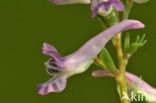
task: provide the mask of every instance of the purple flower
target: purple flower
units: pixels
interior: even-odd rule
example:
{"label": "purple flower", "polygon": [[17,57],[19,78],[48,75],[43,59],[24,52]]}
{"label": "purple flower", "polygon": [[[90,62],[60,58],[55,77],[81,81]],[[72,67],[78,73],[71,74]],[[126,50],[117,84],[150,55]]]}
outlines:
{"label": "purple flower", "polygon": [[124,5],[121,1],[120,3],[120,0],[91,0],[91,4],[92,14],[93,17],[97,15],[97,13],[101,15],[102,16],[106,16],[112,11],[112,7],[113,5],[115,9],[119,11],[123,11],[124,9]]}
{"label": "purple flower", "polygon": [[[137,85],[139,83],[138,87],[138,91],[142,91],[143,93],[152,95],[156,97],[156,88],[151,87],[150,85],[143,80],[140,81],[140,78],[133,74],[126,72],[127,85],[131,87],[133,90]],[[92,73],[92,76],[95,77],[101,77],[105,76],[114,77],[112,73],[103,69],[99,70],[97,70]]]}
{"label": "purple flower", "polygon": [[43,44],[43,54],[53,57],[50,59],[45,63],[47,72],[51,75],[53,76],[50,80],[42,84],[38,85],[38,93],[42,95],[45,95],[51,92],[59,92],[63,91],[66,85],[66,79],[73,75],[81,73],[87,70],[89,67],[93,62],[93,58],[97,56],[98,53],[103,49],[105,45],[114,35],[126,30],[131,29],[143,28],[144,26],[145,25],[140,22],[135,20],[125,20],[120,23],[115,25],[104,31],[100,33],[96,36],[91,39],[87,42],[79,49],[75,52],[74,53],[64,57],[61,57],[57,50],[51,45],[46,43]]}
{"label": "purple flower", "polygon": [[120,0],[48,0],[51,2],[58,5],[70,4],[74,4],[79,3],[87,4],[91,3],[92,16],[94,16],[92,17],[96,16],[97,13],[103,16],[107,16],[112,10],[112,6],[114,6],[116,10],[121,11],[125,10],[124,9],[124,5],[121,1],[120,3]]}

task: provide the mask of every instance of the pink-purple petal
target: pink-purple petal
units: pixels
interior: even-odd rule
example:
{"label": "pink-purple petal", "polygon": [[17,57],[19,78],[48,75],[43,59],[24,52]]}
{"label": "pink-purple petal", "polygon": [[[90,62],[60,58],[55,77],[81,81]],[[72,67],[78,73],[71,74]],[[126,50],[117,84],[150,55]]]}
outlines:
{"label": "pink-purple petal", "polygon": [[48,81],[42,84],[39,84],[37,87],[38,93],[41,95],[46,95],[51,92],[59,92],[63,91],[66,86],[66,78],[67,80],[66,76],[61,76],[63,77],[54,77],[52,78]]}
{"label": "pink-purple petal", "polygon": [[95,77],[102,77],[106,76],[110,77],[114,77],[114,75],[110,72],[106,70],[102,69],[98,70],[97,70],[93,72],[92,71],[92,76]]}
{"label": "pink-purple petal", "polygon": [[112,6],[114,6],[116,10],[121,11],[123,11],[125,8],[123,3],[118,0],[113,0],[103,1],[95,0],[91,0],[91,7],[92,13],[92,17],[95,17],[100,9],[104,11],[108,11],[109,12]]}
{"label": "pink-purple petal", "polygon": [[52,57],[52,60],[53,58],[55,62],[61,69],[62,67],[62,59],[60,55],[57,51],[56,48],[51,45],[47,43],[44,43],[42,49],[42,53],[44,54]]}
{"label": "pink-purple petal", "polygon": [[66,59],[71,61],[73,63],[77,63],[81,64],[88,60],[93,58],[99,54],[100,52],[104,47],[107,42],[115,35],[126,30],[133,29],[144,28],[144,24],[143,24],[140,22],[136,20],[125,20],[121,22],[100,33],[91,39],[81,47],[81,48],[71,55],[66,57]]}
{"label": "pink-purple petal", "polygon": [[[144,80],[142,80],[140,81],[140,78],[136,76],[136,75],[129,73],[128,72],[126,73],[126,77],[129,82],[133,83],[134,85],[137,85],[139,83],[139,86],[138,87],[140,90],[145,91],[146,93],[153,94],[155,93],[156,96],[156,88],[151,87],[148,83],[145,82]],[[140,81],[140,82],[139,81]]]}
{"label": "pink-purple petal", "polygon": [[54,47],[51,45],[47,43],[45,43],[44,42],[43,47],[42,49],[48,51],[53,51],[57,53],[58,52],[55,47]]}
{"label": "pink-purple petal", "polygon": [[123,11],[125,8],[124,4],[118,0],[109,0],[111,1],[113,6],[114,6],[116,10],[121,11]]}
{"label": "pink-purple petal", "polygon": [[100,8],[101,9],[105,11],[110,11],[108,10],[112,7],[111,6],[110,2],[102,2],[100,3],[96,6],[94,7],[95,6],[91,6],[92,8],[92,17],[95,17],[97,14]]}
{"label": "pink-purple petal", "polygon": [[[139,83],[138,89],[145,92],[145,93],[152,94],[156,96],[156,88],[154,88],[147,83],[143,80],[139,80],[141,79],[137,76],[133,74],[126,72],[126,78],[128,82],[127,83],[130,87],[134,89],[137,85]],[[97,70],[92,73],[92,76],[95,77],[102,77],[106,76],[110,77],[114,77],[114,75],[110,72],[103,69],[99,69],[101,70]]]}

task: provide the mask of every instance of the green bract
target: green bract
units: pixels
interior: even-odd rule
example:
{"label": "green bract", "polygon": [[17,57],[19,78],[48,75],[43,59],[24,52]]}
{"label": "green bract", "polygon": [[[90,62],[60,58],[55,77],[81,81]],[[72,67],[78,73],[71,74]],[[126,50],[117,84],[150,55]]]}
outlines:
{"label": "green bract", "polygon": [[144,46],[147,41],[148,40],[144,40],[145,38],[145,33],[141,38],[139,35],[136,37],[136,41],[134,43],[130,43],[130,38],[129,33],[128,33],[125,38],[124,47],[124,53],[132,55],[130,54],[132,54],[139,48],[143,46]]}
{"label": "green bract", "polygon": [[117,70],[112,59],[112,58],[106,48],[105,47],[99,55],[100,61],[101,59],[104,65],[104,68],[114,73],[117,71]]}

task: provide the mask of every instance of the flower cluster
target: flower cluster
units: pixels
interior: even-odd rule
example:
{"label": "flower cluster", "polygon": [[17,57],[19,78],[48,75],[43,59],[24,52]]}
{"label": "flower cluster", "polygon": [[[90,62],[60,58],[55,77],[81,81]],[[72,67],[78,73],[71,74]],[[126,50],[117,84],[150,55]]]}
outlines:
{"label": "flower cluster", "polygon": [[[80,4],[78,3],[85,4],[91,4],[92,15],[93,17],[96,16],[97,12],[99,15],[105,16],[110,15],[108,14],[112,11],[112,7],[114,6],[116,10],[121,11],[125,10],[124,9],[124,4],[119,0],[48,0],[51,2],[58,5],[73,4]],[[144,3],[150,0],[133,0],[134,2],[139,3]]]}
{"label": "flower cluster", "polygon": [[[156,98],[156,89],[147,84],[145,81],[139,79],[139,77],[138,77],[133,74],[126,72],[125,74],[125,69],[129,59],[132,55],[138,48],[143,46],[146,42],[146,40],[144,40],[145,36],[143,35],[141,39],[138,35],[136,42],[132,43],[130,43],[130,36],[126,35],[123,49],[121,43],[121,33],[127,30],[134,29],[144,28],[144,24],[137,20],[132,20],[128,19],[128,15],[130,11],[130,9],[133,3],[144,3],[148,1],[149,0],[122,0],[108,0],[49,0],[50,2],[58,5],[73,4],[81,3],[82,4],[89,4],[91,5],[92,17],[99,16],[103,23],[107,28],[107,29],[100,33],[95,36],[88,41],[79,49],[75,52],[67,56],[63,57],[58,52],[55,47],[47,43],[44,43],[43,46],[42,50],[43,54],[47,55],[51,57],[47,62],[45,62],[46,69],[49,74],[53,76],[50,80],[37,86],[38,90],[38,94],[45,95],[51,92],[60,92],[64,90],[66,86],[67,80],[70,77],[77,74],[85,72],[93,63],[97,64],[100,67],[105,69],[94,71],[92,75],[94,77],[101,77],[105,76],[114,77],[117,81],[119,83],[119,87],[121,85],[121,92],[127,92],[122,86],[126,87],[126,85],[124,85],[126,79],[126,83],[128,87],[126,88],[130,87],[132,90],[138,87],[137,91],[138,90],[140,90],[148,94],[153,94]],[[109,53],[105,47],[105,46],[109,40],[112,40],[114,46],[117,50],[117,54],[119,65],[119,67],[116,67]],[[123,17],[122,19],[120,18],[119,13],[121,13]],[[118,79],[119,77],[124,79],[119,81]],[[126,101],[121,101],[124,103],[128,103],[128,101],[124,100]],[[138,86],[137,85],[139,82]]]}

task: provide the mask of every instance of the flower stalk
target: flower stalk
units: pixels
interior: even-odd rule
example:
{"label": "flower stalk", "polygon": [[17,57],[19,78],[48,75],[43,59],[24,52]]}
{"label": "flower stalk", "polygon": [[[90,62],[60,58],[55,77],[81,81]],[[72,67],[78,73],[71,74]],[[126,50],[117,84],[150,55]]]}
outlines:
{"label": "flower stalk", "polygon": [[[121,96],[122,98],[124,95],[124,93],[128,94],[127,90],[126,81],[125,72],[126,74],[126,66],[128,62],[128,59],[124,58],[122,58],[121,64],[119,68],[119,72],[117,76],[115,78],[118,84],[119,84]],[[124,99],[123,98],[122,103],[128,103],[130,102],[126,99]]]}
{"label": "flower stalk", "polygon": [[126,0],[125,3],[125,10],[123,12],[123,20],[128,19],[128,17],[130,13],[131,9],[133,5],[133,1],[131,0]]}
{"label": "flower stalk", "polygon": [[[128,96],[126,81],[125,73],[126,71],[126,66],[128,62],[128,59],[126,55],[125,57],[122,49],[122,43],[121,41],[122,33],[119,33],[112,38],[112,42],[116,50],[117,57],[118,63],[119,72],[118,73],[114,73],[114,76],[120,88],[121,96],[122,98],[124,95],[125,92]],[[102,17],[99,18],[104,20],[102,21],[108,21],[106,22],[102,22],[106,25],[104,26],[109,26],[107,25],[111,26],[117,24],[120,20],[118,12],[114,9],[113,9],[112,13],[108,16],[103,19]],[[122,101],[122,103],[128,103],[130,102],[126,99],[124,99],[120,101]],[[127,19],[128,14],[130,13],[128,12],[124,13],[126,14],[122,14],[127,16],[126,17]],[[127,15],[126,13],[127,13],[128,13]],[[101,62],[100,63],[101,65]]]}
{"label": "flower stalk", "polygon": [[[127,90],[126,81],[125,73],[126,71],[126,66],[128,62],[128,59],[123,56],[122,46],[121,41],[121,34],[120,32],[117,36],[116,34],[115,41],[116,39],[115,46],[117,54],[119,69],[119,73],[115,76],[116,80],[119,85],[121,94],[121,98],[122,97],[124,96],[123,92],[124,93],[128,94]],[[130,102],[126,99],[124,99],[123,98],[122,103],[128,103]]]}
{"label": "flower stalk", "polygon": [[[127,57],[126,59],[123,53],[122,46],[121,37],[122,39],[122,33],[120,33],[115,36],[115,41],[114,46],[116,49],[117,56],[119,69],[119,73],[115,76],[115,78],[118,84],[120,89],[121,97],[124,97],[124,93],[128,95],[126,81],[126,75],[125,77],[126,70],[126,66],[128,62],[128,61]],[[129,11],[131,10],[128,9],[127,8],[130,6],[126,6],[126,8],[127,10],[126,10],[125,14],[124,19],[127,19],[129,14]],[[129,100],[125,99],[121,99],[122,103],[130,103]],[[119,17],[118,12],[116,11],[115,10],[116,16],[118,19],[116,20],[120,20]],[[127,4],[129,5],[129,3],[125,3]],[[131,2],[128,0],[126,2],[128,1]],[[124,13],[123,14],[124,16]]]}

